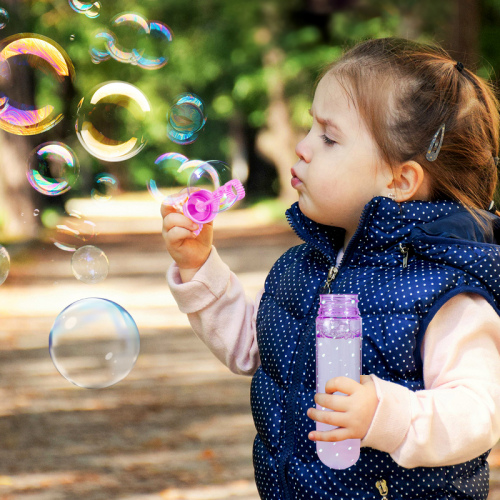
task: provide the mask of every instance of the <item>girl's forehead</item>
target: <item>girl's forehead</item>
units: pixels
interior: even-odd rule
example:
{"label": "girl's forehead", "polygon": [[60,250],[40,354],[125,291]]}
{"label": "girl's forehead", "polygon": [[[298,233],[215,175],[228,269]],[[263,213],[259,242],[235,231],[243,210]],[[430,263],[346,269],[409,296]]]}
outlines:
{"label": "girl's forehead", "polygon": [[313,103],[318,105],[321,109],[333,109],[339,112],[343,112],[356,113],[356,109],[353,105],[352,98],[348,93],[346,86],[341,84],[335,76],[331,74],[326,74],[319,82],[316,90]]}
{"label": "girl's forehead", "polygon": [[331,119],[348,127],[354,127],[358,128],[363,122],[354,103],[350,90],[346,85],[341,84],[335,76],[327,74],[320,81],[317,86],[311,110],[311,114],[321,120],[327,120]]}

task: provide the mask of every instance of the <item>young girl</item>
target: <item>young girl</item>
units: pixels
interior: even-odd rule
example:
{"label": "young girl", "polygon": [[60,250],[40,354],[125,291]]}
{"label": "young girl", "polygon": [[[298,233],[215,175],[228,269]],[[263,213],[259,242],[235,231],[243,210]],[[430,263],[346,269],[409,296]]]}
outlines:
{"label": "young girl", "polygon": [[[212,247],[212,226],[207,224],[196,238],[196,224],[169,207],[162,206],[164,239],[175,263],[168,272],[169,284],[181,310],[188,314],[193,329],[221,361],[236,373],[252,375],[251,403],[257,434],[254,445],[255,478],[262,499],[486,499],[488,494],[488,451],[500,438],[500,292],[500,219],[490,211],[496,183],[499,145],[498,103],[488,84],[442,50],[406,40],[389,38],[360,43],[327,68],[318,84],[310,112],[313,119],[312,129],[296,148],[298,160],[290,172],[300,200],[287,211],[288,222],[305,243],[287,251],[274,265],[255,303],[245,299],[243,288]],[[332,293],[358,293],[363,326],[363,375],[359,382],[342,377],[328,380],[325,394],[315,394],[315,326],[320,290],[325,284]],[[332,470],[318,460],[314,441],[337,441],[361,438],[361,455],[356,464],[344,470]],[[315,420],[339,427],[329,432],[315,432]],[[334,411],[324,413],[313,408],[315,402]]]}

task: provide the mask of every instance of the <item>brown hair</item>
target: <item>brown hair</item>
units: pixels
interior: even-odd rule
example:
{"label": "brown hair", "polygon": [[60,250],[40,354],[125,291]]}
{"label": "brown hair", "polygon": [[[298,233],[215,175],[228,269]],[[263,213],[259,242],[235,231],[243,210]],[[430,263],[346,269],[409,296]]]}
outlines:
{"label": "brown hair", "polygon": [[[478,219],[474,209],[487,209],[492,201],[497,182],[497,168],[493,157],[499,157],[499,102],[490,83],[465,68],[459,71],[454,60],[443,48],[398,38],[383,38],[364,41],[349,50],[337,61],[327,67],[323,74],[332,74],[342,84],[365,121],[378,147],[382,158],[393,168],[404,161],[413,160],[419,163],[431,179],[431,200],[450,199],[461,203]],[[434,135],[445,123],[444,141],[437,159],[431,163],[425,157]]]}

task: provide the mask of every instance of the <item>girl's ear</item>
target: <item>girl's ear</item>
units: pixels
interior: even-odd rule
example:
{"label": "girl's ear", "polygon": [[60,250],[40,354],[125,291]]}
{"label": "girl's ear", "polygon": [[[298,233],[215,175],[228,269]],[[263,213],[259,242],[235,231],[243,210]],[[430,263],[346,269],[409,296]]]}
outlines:
{"label": "girl's ear", "polygon": [[395,168],[393,172],[393,178],[387,187],[395,192],[395,201],[402,202],[412,200],[427,200],[430,198],[429,177],[420,164],[414,161],[408,161]]}

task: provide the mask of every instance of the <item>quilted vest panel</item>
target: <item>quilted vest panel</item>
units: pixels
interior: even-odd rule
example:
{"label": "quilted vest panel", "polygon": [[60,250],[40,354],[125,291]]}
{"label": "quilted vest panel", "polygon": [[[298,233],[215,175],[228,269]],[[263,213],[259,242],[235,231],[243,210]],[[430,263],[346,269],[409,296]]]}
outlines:
{"label": "quilted vest panel", "polygon": [[[388,499],[486,499],[488,492],[488,474],[487,453],[466,463],[447,467],[422,467],[406,469],[396,464],[387,453],[362,447],[359,462],[344,471],[332,470],[320,462],[316,455],[315,444],[306,437],[316,424],[306,416],[306,410],[314,405],[315,383],[315,322],[319,301],[319,289],[326,279],[343,239],[343,230],[318,225],[306,218],[295,204],[287,213],[290,223],[305,243],[289,250],[276,262],[267,279],[257,318],[258,343],[262,364],[252,380],[251,402],[254,421],[258,433],[254,445],[254,460],[256,480],[260,495],[265,499],[365,499],[383,498],[376,483],[384,479],[389,490]],[[476,268],[479,253],[483,264],[500,267],[499,248],[486,242],[463,241],[456,235],[443,235],[439,221],[447,221],[444,227],[450,227],[450,219],[464,214],[457,204],[447,201],[435,203],[411,202],[400,205],[386,198],[376,198],[366,206],[357,232],[347,249],[336,279],[332,284],[331,293],[357,293],[363,324],[363,374],[371,373],[414,390],[424,389],[419,347],[426,326],[439,306],[456,293],[474,291],[484,296],[497,308],[499,293],[493,280],[481,279]],[[402,241],[412,249],[407,266],[403,267]]]}

